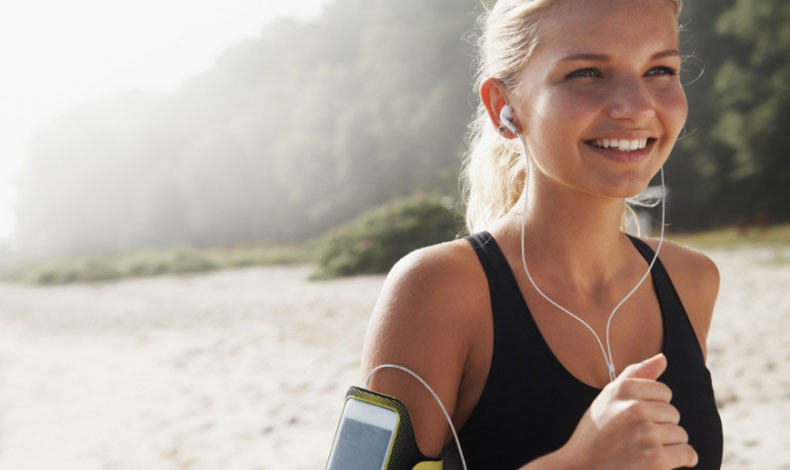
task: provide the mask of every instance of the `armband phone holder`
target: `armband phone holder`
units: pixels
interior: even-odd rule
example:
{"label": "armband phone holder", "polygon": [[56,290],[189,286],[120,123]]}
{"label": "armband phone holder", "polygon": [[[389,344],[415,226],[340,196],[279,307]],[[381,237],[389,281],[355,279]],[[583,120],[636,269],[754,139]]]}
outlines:
{"label": "armband phone holder", "polygon": [[408,411],[404,403],[396,398],[358,387],[351,386],[346,395],[346,404],[336,432],[326,470],[443,470],[441,458],[433,458],[425,456],[419,451]]}

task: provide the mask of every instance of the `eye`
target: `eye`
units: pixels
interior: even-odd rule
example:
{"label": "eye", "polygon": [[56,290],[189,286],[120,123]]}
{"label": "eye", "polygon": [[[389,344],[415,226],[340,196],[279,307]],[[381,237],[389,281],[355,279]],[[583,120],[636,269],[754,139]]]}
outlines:
{"label": "eye", "polygon": [[677,75],[677,71],[673,68],[666,66],[658,66],[650,69],[646,74],[646,76],[657,76],[662,75],[669,76],[673,76]]}
{"label": "eye", "polygon": [[579,77],[583,78],[587,77],[596,78],[602,77],[601,73],[598,69],[594,68],[586,68],[577,70],[565,76],[565,79],[575,78],[579,78]]}

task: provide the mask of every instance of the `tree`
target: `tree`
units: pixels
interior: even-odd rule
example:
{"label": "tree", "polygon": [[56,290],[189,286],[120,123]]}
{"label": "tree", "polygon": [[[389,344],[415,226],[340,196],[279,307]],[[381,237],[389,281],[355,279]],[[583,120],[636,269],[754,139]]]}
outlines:
{"label": "tree", "polygon": [[722,107],[722,112],[713,132],[715,138],[733,152],[733,165],[727,179],[731,190],[726,202],[731,207],[737,208],[743,218],[762,213],[781,220],[790,220],[790,166],[787,161],[787,150],[790,146],[790,135],[787,131],[790,124],[790,67],[790,3],[783,0],[737,0],[732,7],[721,15],[716,25],[717,34],[734,38],[746,49],[746,53],[728,57],[715,75],[714,92]]}

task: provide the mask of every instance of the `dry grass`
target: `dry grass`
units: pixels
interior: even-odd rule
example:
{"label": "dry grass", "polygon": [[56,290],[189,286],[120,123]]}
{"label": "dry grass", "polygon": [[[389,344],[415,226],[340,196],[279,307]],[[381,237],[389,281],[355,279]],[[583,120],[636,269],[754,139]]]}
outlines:
{"label": "dry grass", "polygon": [[250,266],[302,263],[312,260],[312,247],[308,245],[303,246],[281,245],[276,246],[253,245],[228,248],[198,248],[186,246],[165,249],[140,251],[115,255],[87,256],[69,258],[32,263],[13,270],[3,276],[5,280],[38,285],[58,285],[79,282],[89,282],[153,276],[165,274],[177,274],[201,272]]}
{"label": "dry grass", "polygon": [[783,249],[790,248],[790,224],[772,226],[765,228],[755,228],[741,229],[734,227],[694,233],[672,235],[671,239],[679,243],[702,249],[733,250],[744,248],[770,248]]}

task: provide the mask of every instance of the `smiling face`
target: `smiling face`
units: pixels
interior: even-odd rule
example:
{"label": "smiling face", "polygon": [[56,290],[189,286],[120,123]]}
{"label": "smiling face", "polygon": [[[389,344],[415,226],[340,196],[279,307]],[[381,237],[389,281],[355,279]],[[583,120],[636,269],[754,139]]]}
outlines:
{"label": "smiling face", "polygon": [[666,160],[686,119],[687,103],[678,76],[681,58],[678,52],[678,33],[675,15],[664,3],[656,0],[585,0],[568,3],[541,21],[538,45],[523,71],[520,83],[511,95],[517,123],[523,131],[530,155],[542,176],[568,187],[590,194],[620,198],[633,196],[644,189]]}

